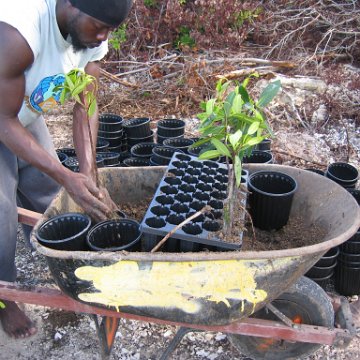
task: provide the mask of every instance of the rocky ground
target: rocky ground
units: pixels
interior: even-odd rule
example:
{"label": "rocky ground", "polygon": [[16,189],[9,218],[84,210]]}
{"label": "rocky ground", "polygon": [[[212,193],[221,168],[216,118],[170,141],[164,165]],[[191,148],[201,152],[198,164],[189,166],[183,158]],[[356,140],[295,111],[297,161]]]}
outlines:
{"label": "rocky ground", "polygon": [[[348,161],[360,169],[360,130],[355,120],[350,118],[342,121],[330,121],[320,112],[324,109],[320,105],[314,110],[314,114],[304,126],[297,120],[295,112],[291,113],[291,122],[286,124],[272,120],[274,129],[273,151],[278,164],[287,164],[304,168],[313,167],[325,169],[328,163],[335,161]],[[88,315],[75,314],[55,309],[46,308],[39,306],[25,305],[25,309],[38,326],[38,333],[31,338],[23,340],[11,340],[0,330],[0,359],[7,360],[17,358],[23,360],[79,359],[78,360],[100,359],[100,349],[94,322]],[[126,320],[121,320],[111,359],[132,360],[159,359],[163,351],[174,335],[177,329],[173,326],[163,326]],[[211,360],[250,359],[236,350],[230,343],[226,334],[206,332],[191,332],[185,336],[170,358],[187,360],[192,359]],[[25,243],[19,227],[19,243],[17,251],[18,282],[27,285],[55,287],[43,256],[30,250]],[[48,115],[47,120],[56,147],[70,145],[71,121],[67,112]],[[356,336],[346,350],[323,345],[315,354],[306,359],[360,359],[360,340]],[[284,95],[278,100],[291,105],[292,97],[298,99],[296,105],[301,107],[301,101],[305,103],[316,96],[316,90],[307,90],[293,84],[287,87],[287,93],[294,96],[289,98]],[[187,131],[192,132],[197,124],[190,117],[187,121]]]}

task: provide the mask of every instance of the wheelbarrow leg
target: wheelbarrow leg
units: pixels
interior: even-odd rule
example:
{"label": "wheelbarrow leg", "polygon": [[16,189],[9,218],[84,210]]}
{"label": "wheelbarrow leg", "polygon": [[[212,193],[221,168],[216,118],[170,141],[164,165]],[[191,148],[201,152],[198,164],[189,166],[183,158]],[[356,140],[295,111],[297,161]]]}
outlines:
{"label": "wheelbarrow leg", "polygon": [[189,332],[200,331],[190,328],[184,327],[180,327],[176,334],[160,357],[159,360],[167,360],[179,344],[184,336]]}
{"label": "wheelbarrow leg", "polygon": [[94,319],[97,331],[98,336],[100,341],[101,349],[102,359],[109,359],[110,354],[114,343],[115,337],[119,324],[120,318],[106,316],[102,317],[101,323],[99,320],[100,316],[93,314],[92,317]]}

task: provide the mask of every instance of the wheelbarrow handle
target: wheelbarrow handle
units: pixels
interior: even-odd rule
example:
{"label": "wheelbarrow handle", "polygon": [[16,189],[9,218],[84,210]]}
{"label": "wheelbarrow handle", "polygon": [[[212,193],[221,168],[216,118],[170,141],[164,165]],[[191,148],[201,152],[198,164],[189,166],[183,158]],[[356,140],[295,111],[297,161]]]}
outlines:
{"label": "wheelbarrow handle", "polygon": [[19,207],[17,208],[18,214],[18,222],[21,223],[31,226],[33,226],[38,222],[42,215],[41,213],[36,212]]}

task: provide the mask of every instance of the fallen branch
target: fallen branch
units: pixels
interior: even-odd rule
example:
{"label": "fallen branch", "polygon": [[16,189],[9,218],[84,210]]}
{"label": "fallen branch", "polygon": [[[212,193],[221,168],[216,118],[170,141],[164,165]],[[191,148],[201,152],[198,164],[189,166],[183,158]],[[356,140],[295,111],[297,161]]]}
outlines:
{"label": "fallen branch", "polygon": [[127,81],[118,79],[118,78],[110,73],[103,69],[100,69],[100,73],[107,78],[115,82],[128,87],[136,88],[140,88],[140,85],[134,84]]}
{"label": "fallen branch", "polygon": [[326,164],[320,163],[313,160],[304,158],[289,152],[284,151],[275,149],[271,150],[276,153],[292,157],[297,159],[302,160],[306,162],[312,163],[321,167],[325,167],[328,165]]}

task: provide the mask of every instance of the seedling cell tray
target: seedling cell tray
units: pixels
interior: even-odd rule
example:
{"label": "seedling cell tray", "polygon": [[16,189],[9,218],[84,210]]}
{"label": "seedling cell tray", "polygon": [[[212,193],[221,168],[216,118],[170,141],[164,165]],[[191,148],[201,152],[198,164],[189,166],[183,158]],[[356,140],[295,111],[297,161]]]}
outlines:
{"label": "seedling cell tray", "polygon": [[[175,231],[164,247],[164,251],[200,251],[204,249],[215,251],[240,250],[242,240],[242,233],[239,233],[239,243],[228,243],[219,239],[217,235],[223,224],[223,203],[227,196],[228,171],[226,165],[218,162],[207,160],[200,160],[196,157],[181,153],[175,152],[172,157],[165,173],[161,180],[153,198],[141,223],[141,227],[144,237],[145,250],[149,251],[167,234],[186,219],[207,205],[211,206],[211,210],[202,214]],[[247,182],[247,172],[243,172],[243,184]],[[245,195],[242,204],[245,209],[246,197]]]}

